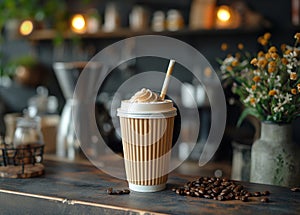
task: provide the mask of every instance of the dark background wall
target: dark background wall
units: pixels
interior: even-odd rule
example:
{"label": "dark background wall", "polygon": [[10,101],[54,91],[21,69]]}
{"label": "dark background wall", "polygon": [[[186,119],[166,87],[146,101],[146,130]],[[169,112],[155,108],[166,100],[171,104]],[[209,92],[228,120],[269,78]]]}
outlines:
{"label": "dark background wall", "polygon": [[[204,32],[197,34],[192,34],[176,35],[174,37],[190,44],[202,53],[216,70],[218,70],[217,57],[223,57],[227,54],[219,49],[221,44],[225,42],[229,45],[229,51],[236,51],[236,45],[240,42],[244,44],[246,49],[254,52],[261,48],[257,45],[256,38],[267,31],[272,33],[272,40],[274,44],[278,44],[285,43],[292,44],[294,40],[293,36],[300,28],[292,24],[291,17],[291,0],[278,0],[274,1],[264,0],[245,0],[246,4],[254,11],[263,15],[272,25],[267,29],[263,29],[247,31],[235,30],[237,31]],[[53,41],[49,40],[44,41],[30,42],[25,39],[7,40],[1,45],[1,49],[7,59],[15,58],[19,56],[28,55],[36,56],[53,74],[52,63],[58,61],[66,61],[89,60],[93,55],[107,46],[123,38],[112,38],[90,39],[85,39],[75,42],[71,40],[64,41],[63,45],[57,46],[53,45]],[[147,6],[151,12],[158,10],[166,11],[172,8],[179,9],[182,13],[185,19],[185,23],[189,23],[189,13],[191,5],[191,1],[172,0],[131,0],[123,1],[116,1],[120,8],[122,24],[123,27],[128,26],[128,16],[133,5],[138,4]],[[108,1],[92,1],[87,5],[78,4],[70,0],[66,0],[68,8],[71,12],[80,12],[87,8],[92,6],[98,9],[103,18],[105,7]],[[60,98],[61,107],[64,101],[55,78],[52,74],[49,79],[50,94],[54,94]],[[228,124],[234,126],[238,113],[235,107],[228,106]],[[16,103],[23,102],[24,103],[12,110],[23,109],[25,99],[17,99],[18,95],[8,95],[16,97]],[[136,65],[136,70],[139,70],[150,62],[142,61]],[[237,2],[233,1],[217,0],[218,4],[225,4]],[[116,84],[118,83],[117,79],[123,80],[118,74],[114,79]],[[295,122],[294,131],[299,127],[299,122]],[[300,140],[299,135],[295,131],[294,138]],[[160,66],[158,62],[156,65],[152,65],[153,69]]]}

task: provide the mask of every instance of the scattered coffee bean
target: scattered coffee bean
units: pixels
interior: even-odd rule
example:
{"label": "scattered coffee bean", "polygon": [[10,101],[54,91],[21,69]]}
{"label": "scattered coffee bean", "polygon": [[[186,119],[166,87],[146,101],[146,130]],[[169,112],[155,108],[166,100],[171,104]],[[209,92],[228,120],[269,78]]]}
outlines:
{"label": "scattered coffee bean", "polygon": [[222,201],[224,200],[224,196],[220,196],[220,194],[217,198],[217,200]]}
{"label": "scattered coffee bean", "polygon": [[113,192],[113,188],[108,188],[107,191],[107,192],[110,196]]}
{"label": "scattered coffee bean", "polygon": [[294,192],[300,192],[300,187],[295,187],[291,188],[291,191]]}
{"label": "scattered coffee bean", "polygon": [[220,189],[217,187],[212,189],[213,193],[219,194],[220,193]]}
{"label": "scattered coffee bean", "polygon": [[201,194],[197,191],[194,193],[196,197],[201,197]]}
{"label": "scattered coffee bean", "polygon": [[248,197],[244,196],[241,196],[240,200],[244,202],[248,202]]}
{"label": "scattered coffee bean", "polygon": [[261,193],[262,196],[266,196],[270,195],[270,192],[269,191],[265,191]]}
{"label": "scattered coffee bean", "polygon": [[124,189],[123,192],[125,194],[129,194],[130,192],[130,190],[128,189]]}
{"label": "scattered coffee bean", "polygon": [[256,197],[262,196],[261,195],[261,193],[259,192],[254,192],[253,196],[254,195]]}
{"label": "scattered coffee bean", "polygon": [[115,190],[112,188],[108,188],[107,191],[108,194],[111,195],[116,195],[129,194],[130,192],[131,191],[127,189],[119,190]]}
{"label": "scattered coffee bean", "polygon": [[261,199],[261,202],[268,203],[269,202],[269,198],[265,197]]}
{"label": "scattered coffee bean", "polygon": [[202,196],[204,196],[204,198],[209,199],[213,198],[209,195],[207,194],[206,194]]}
{"label": "scattered coffee bean", "polygon": [[247,197],[251,197],[253,195],[249,192],[248,192],[244,195]]}

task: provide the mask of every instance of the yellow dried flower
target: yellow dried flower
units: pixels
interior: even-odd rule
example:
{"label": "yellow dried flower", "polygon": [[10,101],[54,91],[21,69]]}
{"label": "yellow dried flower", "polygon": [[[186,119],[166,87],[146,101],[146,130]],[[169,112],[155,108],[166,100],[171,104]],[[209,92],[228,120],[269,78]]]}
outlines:
{"label": "yellow dried flower", "polygon": [[300,82],[298,85],[297,83],[297,88],[300,93]]}
{"label": "yellow dried flower", "polygon": [[270,90],[268,94],[269,96],[273,96],[276,95],[276,90],[272,89],[274,90]]}
{"label": "yellow dried flower", "polygon": [[254,105],[256,101],[255,98],[251,97],[253,98],[249,98],[251,99],[249,100],[252,105]]}
{"label": "yellow dried flower", "polygon": [[250,64],[255,65],[257,65],[258,61],[257,58],[253,58],[250,63]]}
{"label": "yellow dried flower", "polygon": [[277,59],[279,57],[277,53],[271,53],[271,58],[273,59]]}
{"label": "yellow dried flower", "polygon": [[289,49],[284,52],[285,55],[289,55],[292,51]]}
{"label": "yellow dried flower", "polygon": [[266,59],[262,59],[258,61],[257,66],[263,69],[265,68],[268,62]]}
{"label": "yellow dried flower", "polygon": [[226,43],[222,43],[221,45],[221,49],[222,51],[226,51],[228,48],[228,44]]}
{"label": "yellow dried flower", "polygon": [[268,63],[268,67],[276,67],[276,62],[275,61],[271,61]]}
{"label": "yellow dried flower", "polygon": [[264,37],[259,37],[257,41],[259,41],[257,42],[263,46],[266,46],[268,42],[268,41],[263,38]]}
{"label": "yellow dried flower", "polygon": [[268,67],[268,72],[270,73],[274,73],[276,71],[276,67]]}
{"label": "yellow dried flower", "polygon": [[270,53],[266,53],[265,56],[265,57],[268,61],[271,57],[271,54]]}
{"label": "yellow dried flower", "polygon": [[259,51],[257,55],[258,58],[260,58],[264,56],[264,52],[263,51]]}
{"label": "yellow dried flower", "polygon": [[255,82],[259,82],[260,81],[260,77],[258,76],[254,76],[252,80]]}
{"label": "yellow dried flower", "polygon": [[240,59],[241,57],[241,55],[238,51],[235,55],[236,58]]}
{"label": "yellow dried flower", "polygon": [[241,43],[238,44],[238,49],[243,50],[244,49],[244,45]]}
{"label": "yellow dried flower", "polygon": [[294,52],[295,52],[298,57],[300,53],[300,50],[296,48],[294,48]]}
{"label": "yellow dried flower", "polygon": [[300,33],[299,32],[295,34],[294,37],[297,41],[300,40]]}
{"label": "yellow dried flower", "polygon": [[297,93],[297,91],[294,87],[292,90],[291,88],[291,93],[294,95],[298,94]]}
{"label": "yellow dried flower", "polygon": [[288,60],[286,58],[282,58],[281,60],[282,64],[287,65],[288,64]]}
{"label": "yellow dried flower", "polygon": [[273,53],[277,52],[277,50],[275,46],[271,46],[268,51],[269,53]]}
{"label": "yellow dried flower", "polygon": [[235,61],[232,61],[231,65],[234,67],[236,67],[238,65],[238,61],[237,60],[233,60]]}
{"label": "yellow dried flower", "polygon": [[268,63],[268,72],[271,73],[275,72],[276,70],[276,62],[274,61],[272,61]]}
{"label": "yellow dried flower", "polygon": [[263,37],[265,40],[269,40],[271,38],[271,34],[268,32],[266,33],[265,33]]}
{"label": "yellow dried flower", "polygon": [[234,69],[230,66],[227,66],[226,69],[228,71],[232,71]]}
{"label": "yellow dried flower", "polygon": [[293,72],[290,74],[290,79],[292,80],[296,80],[297,78],[297,73]]}
{"label": "yellow dried flower", "polygon": [[281,44],[281,49],[283,53],[286,49],[286,44]]}
{"label": "yellow dried flower", "polygon": [[256,88],[256,85],[252,85],[251,88],[253,91],[256,90],[257,86]]}

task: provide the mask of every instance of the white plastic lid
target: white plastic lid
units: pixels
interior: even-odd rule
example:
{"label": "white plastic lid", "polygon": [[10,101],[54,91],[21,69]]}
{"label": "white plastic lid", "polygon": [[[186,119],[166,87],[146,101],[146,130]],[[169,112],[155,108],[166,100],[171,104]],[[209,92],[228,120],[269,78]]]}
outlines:
{"label": "white plastic lid", "polygon": [[117,111],[117,115],[120,117],[141,118],[167,118],[172,117],[177,115],[175,106],[174,108],[173,106],[173,102],[170,100],[165,100],[161,102],[157,102],[141,103],[130,102],[129,100],[125,100],[121,102],[121,106]]}

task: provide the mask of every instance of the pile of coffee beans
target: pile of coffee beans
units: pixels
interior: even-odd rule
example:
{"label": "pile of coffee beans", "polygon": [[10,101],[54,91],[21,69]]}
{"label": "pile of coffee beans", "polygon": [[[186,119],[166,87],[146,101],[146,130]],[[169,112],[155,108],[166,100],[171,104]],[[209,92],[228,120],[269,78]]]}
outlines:
{"label": "pile of coffee beans", "polygon": [[[229,200],[240,200],[246,203],[249,199],[249,197],[258,197],[271,195],[269,191],[260,192],[256,192],[252,193],[246,190],[243,186],[238,184],[231,180],[225,178],[215,177],[200,177],[199,179],[192,181],[187,182],[183,187],[174,188],[171,190],[177,193],[175,194],[186,196],[197,197],[216,200],[222,201]],[[265,197],[260,200],[263,202],[269,202],[269,198]]]}
{"label": "pile of coffee beans", "polygon": [[109,188],[105,191],[107,191],[107,194],[112,195],[118,195],[129,194],[130,192],[130,190],[129,189],[115,190],[114,189],[110,187],[111,188]]}

